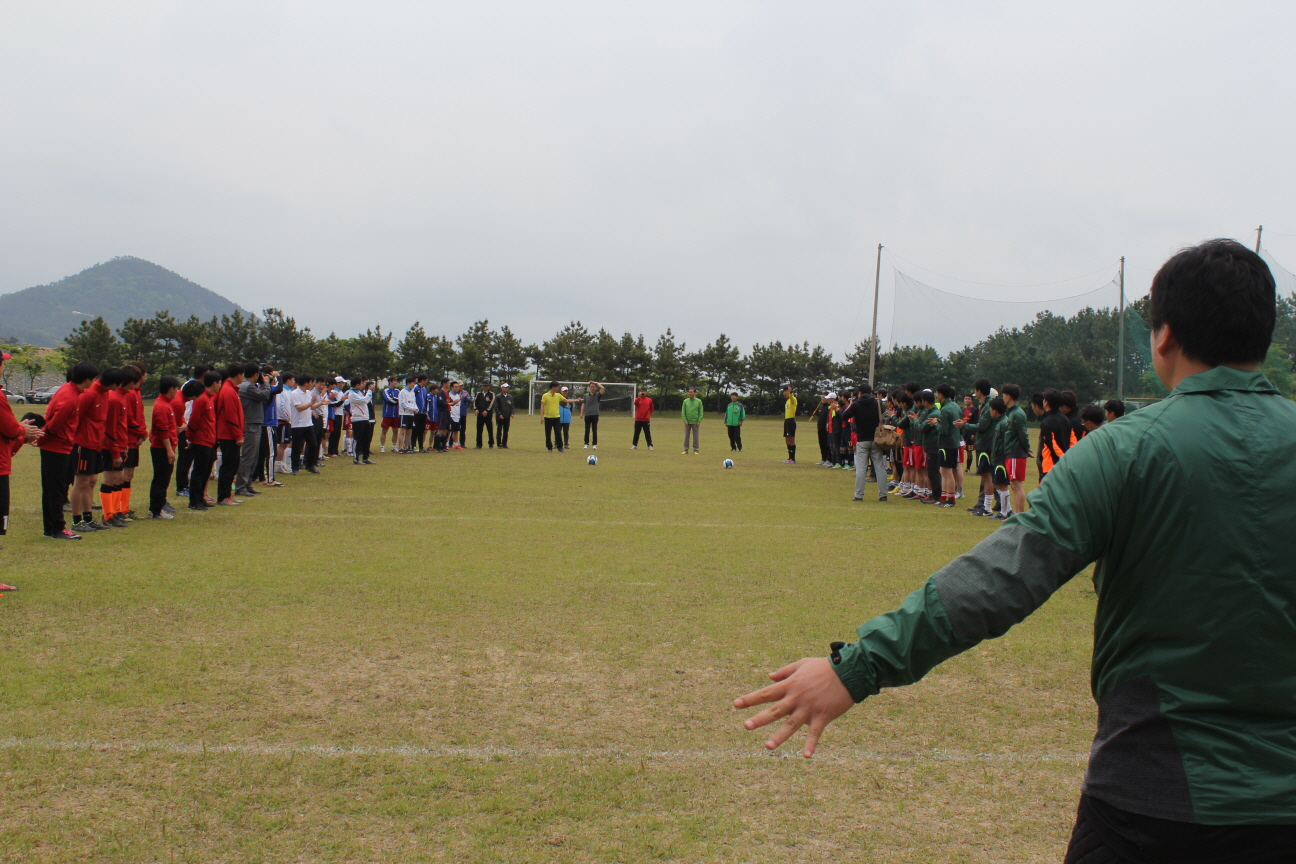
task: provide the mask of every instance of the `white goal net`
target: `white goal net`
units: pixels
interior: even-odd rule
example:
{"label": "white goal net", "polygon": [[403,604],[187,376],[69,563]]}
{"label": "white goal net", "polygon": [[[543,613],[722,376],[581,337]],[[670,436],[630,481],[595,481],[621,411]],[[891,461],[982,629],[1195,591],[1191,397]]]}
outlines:
{"label": "white goal net", "polygon": [[[599,382],[604,390],[600,399],[600,414],[615,413],[629,413],[633,411],[633,401],[641,384],[625,382]],[[529,387],[528,414],[534,414],[540,411],[540,398],[544,393],[548,392],[550,381],[546,379],[531,380]],[[565,395],[571,399],[582,399],[589,391],[589,380],[583,381],[558,381],[559,387],[567,387],[569,391]],[[577,404],[571,404],[574,415],[579,415],[581,406]]]}

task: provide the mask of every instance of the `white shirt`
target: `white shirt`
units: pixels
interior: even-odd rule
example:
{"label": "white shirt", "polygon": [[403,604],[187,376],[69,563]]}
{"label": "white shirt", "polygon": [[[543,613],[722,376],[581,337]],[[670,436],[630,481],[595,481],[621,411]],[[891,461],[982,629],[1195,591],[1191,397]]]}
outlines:
{"label": "white shirt", "polygon": [[399,398],[399,410],[401,416],[413,416],[417,414],[417,398],[412,388],[404,388],[400,391]]}
{"label": "white shirt", "polygon": [[362,392],[352,389],[347,394],[348,405],[353,423],[368,421],[368,406],[372,401],[373,396],[372,392]]}
{"label": "white shirt", "polygon": [[309,406],[313,400],[314,394],[314,389],[304,390],[299,388],[292,391],[288,396],[288,404],[289,408],[288,415],[292,428],[304,428],[312,425],[312,412],[308,410],[298,410],[295,406]]}
{"label": "white shirt", "polygon": [[289,408],[289,396],[294,390],[285,389],[275,396],[276,402],[276,410],[280,422],[290,422],[291,418],[291,412]]}
{"label": "white shirt", "polygon": [[460,393],[450,393],[451,407],[451,417],[452,421],[457,422],[462,419],[462,412],[461,407],[464,400],[464,394]]}

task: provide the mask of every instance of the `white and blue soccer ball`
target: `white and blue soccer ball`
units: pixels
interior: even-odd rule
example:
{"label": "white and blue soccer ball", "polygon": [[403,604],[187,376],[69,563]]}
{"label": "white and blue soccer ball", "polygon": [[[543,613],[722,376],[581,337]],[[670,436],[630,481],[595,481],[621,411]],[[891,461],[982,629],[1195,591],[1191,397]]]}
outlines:
{"label": "white and blue soccer ball", "polygon": [[734,460],[727,458],[723,462],[723,467],[726,469],[732,469],[734,466]]}
{"label": "white and blue soccer ball", "polygon": [[598,457],[595,455],[590,455],[587,459],[587,464],[592,466],[596,465],[598,461]]}

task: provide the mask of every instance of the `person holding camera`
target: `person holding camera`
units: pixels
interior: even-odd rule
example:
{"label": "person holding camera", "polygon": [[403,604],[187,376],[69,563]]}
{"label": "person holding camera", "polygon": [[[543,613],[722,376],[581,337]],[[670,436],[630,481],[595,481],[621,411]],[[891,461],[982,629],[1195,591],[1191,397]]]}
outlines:
{"label": "person holding camera", "polygon": [[263,426],[267,407],[279,391],[278,375],[271,365],[263,366],[251,362],[243,364],[244,381],[236,386],[243,411],[243,438],[234,494],[248,497],[259,494],[259,490],[253,489],[253,482],[260,458],[263,445]]}

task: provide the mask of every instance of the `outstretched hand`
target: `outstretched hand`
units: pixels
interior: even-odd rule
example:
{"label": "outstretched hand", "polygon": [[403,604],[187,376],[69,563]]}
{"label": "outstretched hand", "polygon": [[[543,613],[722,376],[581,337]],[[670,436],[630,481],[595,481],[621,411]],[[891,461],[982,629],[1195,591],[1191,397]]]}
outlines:
{"label": "outstretched hand", "polygon": [[765,742],[766,749],[773,750],[785,743],[803,724],[809,726],[802,754],[806,759],[813,756],[824,728],[851,708],[855,702],[826,657],[814,657],[801,659],[772,673],[768,676],[776,683],[736,699],[733,704],[736,710],[767,703],[775,703],[744,722],[744,728],[751,731],[783,717],[783,723]]}

